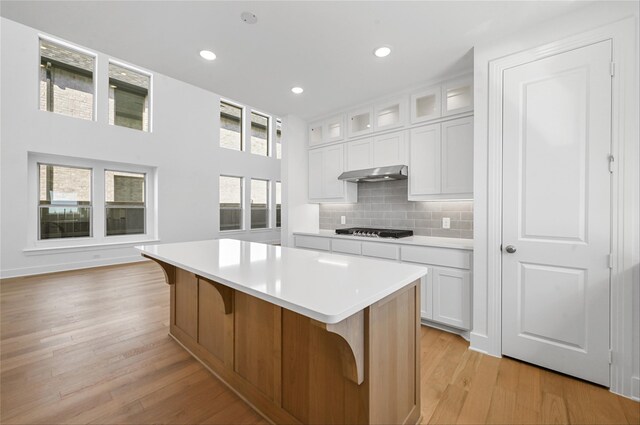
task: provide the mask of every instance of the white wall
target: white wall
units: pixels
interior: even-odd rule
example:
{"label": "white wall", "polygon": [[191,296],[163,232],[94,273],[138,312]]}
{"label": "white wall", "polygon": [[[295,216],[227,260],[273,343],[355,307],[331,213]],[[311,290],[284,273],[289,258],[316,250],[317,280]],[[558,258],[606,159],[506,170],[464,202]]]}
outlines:
{"label": "white wall", "polygon": [[[0,275],[6,277],[138,260],[140,255],[130,246],[33,254],[27,255],[22,251],[33,243],[27,239],[27,226],[36,226],[27,220],[29,208],[36,208],[28,203],[27,152],[35,152],[157,167],[158,237],[162,243],[219,237],[218,194],[218,174],[225,173],[280,180],[280,160],[256,156],[246,152],[235,152],[219,147],[219,95],[153,72],[152,102],[153,132],[147,133],[108,124],[108,86],[106,81],[108,56],[97,51],[97,121],[87,121],[38,110],[39,57],[38,30],[1,18],[1,60],[0,203]],[[280,230],[235,232],[231,237],[259,241],[279,241]]]}
{"label": "white wall", "polygon": [[282,199],[283,205],[283,214],[282,245],[294,247],[293,232],[317,232],[319,228],[319,204],[308,204],[308,162],[307,139],[307,123],[291,114],[283,118],[283,124],[287,130],[283,134],[283,154],[282,163],[283,191]]}
{"label": "white wall", "polygon": [[[535,28],[474,47],[474,144],[474,291],[473,330],[471,334],[471,347],[495,355],[501,355],[501,348],[499,343],[496,311],[501,307],[494,302],[494,282],[489,280],[491,264],[488,259],[488,253],[499,248],[489,244],[492,236],[488,234],[488,222],[494,218],[488,216],[489,191],[488,180],[490,160],[488,156],[488,100],[489,78],[488,73],[490,61],[578,34],[630,17],[635,20],[635,48],[627,54],[634,56],[635,69],[625,69],[628,76],[630,72],[637,83],[638,40],[638,2],[597,2],[569,15],[559,17]],[[629,285],[633,284],[633,290],[629,289],[629,295],[633,297],[633,315],[635,323],[628,341],[624,341],[625,349],[621,355],[633,362],[633,373],[626,369],[625,384],[613,389],[626,395],[640,396],[638,386],[640,371],[640,325],[637,318],[640,305],[638,266],[637,262],[628,266],[632,271],[623,271],[633,275],[628,281]],[[635,172],[628,175],[637,180],[638,160],[637,156],[638,130],[637,105],[638,99],[637,88],[632,84],[623,90],[623,95],[629,95],[635,104],[625,120],[626,136],[630,143],[635,143],[631,158],[621,159],[635,165]],[[629,255],[638,258],[638,209],[637,194],[630,193],[628,203],[631,207],[627,212],[629,219]],[[630,389],[634,384],[636,389]]]}

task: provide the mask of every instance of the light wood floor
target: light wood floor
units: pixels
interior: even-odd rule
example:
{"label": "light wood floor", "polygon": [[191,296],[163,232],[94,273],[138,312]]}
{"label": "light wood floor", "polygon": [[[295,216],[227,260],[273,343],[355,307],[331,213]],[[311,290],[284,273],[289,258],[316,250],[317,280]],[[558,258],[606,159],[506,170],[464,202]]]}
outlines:
{"label": "light wood floor", "polygon": [[[0,398],[0,421],[4,424],[68,423],[133,424],[162,423],[266,423],[263,419],[191,357],[168,336],[169,291],[159,267],[151,262],[1,281]],[[422,327],[422,399],[423,423],[442,424],[465,423],[517,423],[640,424],[640,404],[612,394],[603,388],[506,358],[498,359],[469,351],[467,342],[454,335]]]}

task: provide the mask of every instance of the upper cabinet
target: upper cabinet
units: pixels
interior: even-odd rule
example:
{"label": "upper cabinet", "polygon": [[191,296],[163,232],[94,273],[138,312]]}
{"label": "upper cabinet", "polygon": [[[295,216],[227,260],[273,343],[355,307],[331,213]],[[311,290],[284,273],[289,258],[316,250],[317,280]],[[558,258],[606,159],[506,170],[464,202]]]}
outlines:
{"label": "upper cabinet", "polygon": [[410,107],[411,113],[411,123],[416,124],[450,116],[469,112],[473,110],[473,91],[472,76],[465,77],[447,81],[437,86],[414,93],[411,97]]}
{"label": "upper cabinet", "polygon": [[447,116],[467,112],[473,110],[473,92],[472,79],[469,75],[469,77],[462,78],[445,82],[442,86],[442,116]]}
{"label": "upper cabinet", "polygon": [[442,199],[473,199],[473,117],[466,117],[454,120],[413,129],[410,135],[410,150],[408,200],[413,201],[420,201]]}
{"label": "upper cabinet", "polygon": [[345,171],[349,171],[388,166],[397,165],[407,165],[407,150],[405,138],[405,130],[369,138],[352,141],[345,144],[346,148],[346,161],[347,165]]}
{"label": "upper cabinet", "polygon": [[438,118],[441,116],[441,88],[439,85],[412,95],[411,98],[411,123],[418,123]]}
{"label": "upper cabinet", "polygon": [[379,103],[374,106],[374,131],[379,131],[401,127],[405,125],[406,119],[406,102],[405,97]]}
{"label": "upper cabinet", "polygon": [[357,202],[357,184],[338,180],[338,176],[344,171],[344,145],[340,144],[309,150],[309,202],[332,202],[336,203],[347,202]]}
{"label": "upper cabinet", "polygon": [[340,114],[324,120],[313,123],[309,126],[309,146],[317,146],[325,143],[338,142],[343,140],[345,136],[345,114]]}
{"label": "upper cabinet", "polygon": [[354,137],[371,133],[373,130],[373,107],[366,107],[353,111],[348,114],[348,133],[349,137]]}

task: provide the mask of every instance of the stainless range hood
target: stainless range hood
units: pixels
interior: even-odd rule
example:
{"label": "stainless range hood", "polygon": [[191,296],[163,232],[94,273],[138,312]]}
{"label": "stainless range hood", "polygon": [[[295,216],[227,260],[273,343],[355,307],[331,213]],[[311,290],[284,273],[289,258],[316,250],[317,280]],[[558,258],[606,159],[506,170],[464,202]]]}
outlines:
{"label": "stainless range hood", "polygon": [[408,167],[405,165],[397,165],[393,166],[390,166],[366,169],[343,172],[337,179],[352,182],[377,182],[391,180],[403,180],[408,178]]}

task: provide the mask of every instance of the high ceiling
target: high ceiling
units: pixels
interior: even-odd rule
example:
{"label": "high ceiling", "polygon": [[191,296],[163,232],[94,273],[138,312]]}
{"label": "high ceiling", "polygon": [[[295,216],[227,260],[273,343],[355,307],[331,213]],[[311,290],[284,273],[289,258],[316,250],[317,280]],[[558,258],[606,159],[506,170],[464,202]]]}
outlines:
{"label": "high ceiling", "polygon": [[[535,25],[555,16],[572,12],[586,4],[579,1],[471,1],[467,2],[445,1],[406,2],[402,1],[351,2],[207,1],[4,1],[0,2],[0,14],[7,18],[142,67],[173,77],[268,112],[283,115],[291,113],[307,119],[419,84],[433,78],[445,77],[471,68],[473,59],[472,47],[481,42],[496,39]],[[392,46],[392,54],[382,60],[371,53],[380,45]],[[245,10],[257,14],[258,22],[252,26],[241,21],[240,16]],[[218,55],[215,61],[207,62],[198,55],[201,49],[210,49]],[[301,95],[293,95],[289,89],[299,85],[306,91]]]}

